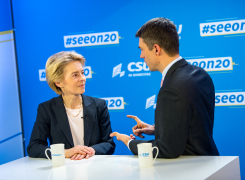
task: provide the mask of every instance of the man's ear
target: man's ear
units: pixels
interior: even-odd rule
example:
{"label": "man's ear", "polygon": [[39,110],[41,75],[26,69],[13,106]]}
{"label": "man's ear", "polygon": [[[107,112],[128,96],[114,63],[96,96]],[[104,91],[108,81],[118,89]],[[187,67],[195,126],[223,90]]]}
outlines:
{"label": "man's ear", "polygon": [[154,50],[156,55],[159,56],[161,52],[161,47],[157,44],[156,43],[153,47]]}

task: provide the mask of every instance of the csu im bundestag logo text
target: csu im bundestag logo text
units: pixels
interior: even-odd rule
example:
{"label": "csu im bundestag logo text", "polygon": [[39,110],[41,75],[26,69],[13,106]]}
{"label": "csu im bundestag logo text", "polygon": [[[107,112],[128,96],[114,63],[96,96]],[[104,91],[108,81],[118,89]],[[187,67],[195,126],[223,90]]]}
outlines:
{"label": "csu im bundestag logo text", "polygon": [[70,35],[64,36],[64,44],[65,48],[76,47],[91,46],[104,45],[115,44],[119,44],[119,36],[117,31],[113,31],[111,32],[106,32],[94,33],[86,34]]}
{"label": "csu im bundestag logo text", "polygon": [[210,36],[223,35],[232,34],[245,33],[245,19],[241,20],[237,20],[227,21],[216,22],[208,23],[200,23],[200,34],[202,37],[206,36]]}
{"label": "csu im bundestag logo text", "polygon": [[[148,68],[145,62],[130,62],[127,66],[128,73],[128,77],[132,77],[147,76],[151,76],[151,74],[149,70],[149,66]],[[113,69],[112,78],[113,78],[119,75],[121,77],[125,75],[125,71],[122,71],[122,63],[120,63],[120,64],[114,67]]]}

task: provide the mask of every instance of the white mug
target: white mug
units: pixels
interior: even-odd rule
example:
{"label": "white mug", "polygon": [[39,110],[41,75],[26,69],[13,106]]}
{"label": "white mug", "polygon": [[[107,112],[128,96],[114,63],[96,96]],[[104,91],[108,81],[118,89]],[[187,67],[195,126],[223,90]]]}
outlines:
{"label": "white mug", "polygon": [[[158,155],[159,151],[157,147],[152,147],[152,143],[140,143],[142,144],[137,144],[138,150],[139,166],[142,167],[152,167],[154,162],[156,159]],[[157,149],[157,153],[153,161],[153,153],[152,153],[154,148],[155,148]]]}
{"label": "white mug", "polygon": [[48,148],[45,151],[45,153],[46,157],[51,161],[48,155],[47,154],[47,150],[50,150],[52,155],[52,163],[53,167],[55,167],[64,166],[65,164],[65,159],[64,144],[54,144],[50,146],[51,148],[52,149]]}

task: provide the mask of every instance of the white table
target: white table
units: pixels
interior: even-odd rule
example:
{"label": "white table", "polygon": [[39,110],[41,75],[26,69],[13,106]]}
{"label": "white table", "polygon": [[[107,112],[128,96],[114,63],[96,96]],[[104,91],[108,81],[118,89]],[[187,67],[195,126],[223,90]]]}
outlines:
{"label": "white table", "polygon": [[92,179],[105,180],[134,180],[143,179],[150,180],[155,179],[180,180],[184,179],[189,180],[201,180],[205,179],[212,180],[241,180],[240,174],[239,157],[237,156],[182,156],[176,159],[157,159],[155,162],[154,167],[148,168],[139,168],[138,163],[138,156],[121,156],[123,155],[101,156],[98,155],[86,160],[72,161],[70,159],[66,159],[66,166],[53,168],[50,161],[46,159],[33,158],[25,157],[5,164],[0,166],[0,180],[48,180],[55,179],[59,180],[63,179],[80,180]]}

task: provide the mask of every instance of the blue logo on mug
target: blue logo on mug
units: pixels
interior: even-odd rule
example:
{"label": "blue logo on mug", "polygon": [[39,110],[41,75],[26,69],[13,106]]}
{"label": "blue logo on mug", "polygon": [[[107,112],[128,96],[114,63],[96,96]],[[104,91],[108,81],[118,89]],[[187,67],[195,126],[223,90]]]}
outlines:
{"label": "blue logo on mug", "polygon": [[52,154],[52,156],[61,156],[63,154]]}
{"label": "blue logo on mug", "polygon": [[149,157],[149,153],[143,153],[139,154],[139,156],[144,157]]}

